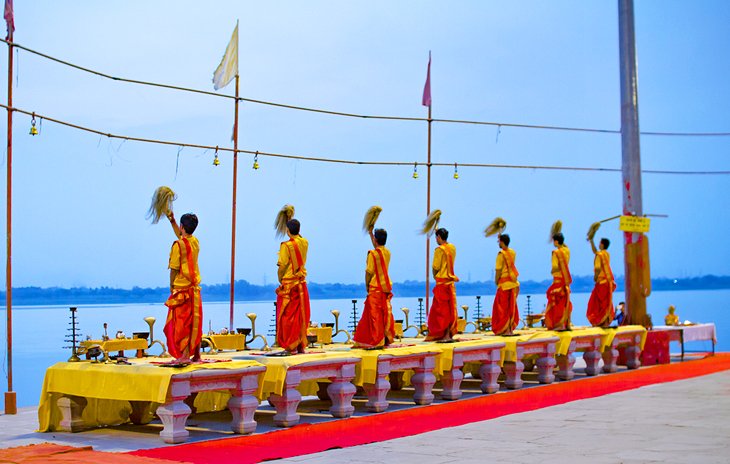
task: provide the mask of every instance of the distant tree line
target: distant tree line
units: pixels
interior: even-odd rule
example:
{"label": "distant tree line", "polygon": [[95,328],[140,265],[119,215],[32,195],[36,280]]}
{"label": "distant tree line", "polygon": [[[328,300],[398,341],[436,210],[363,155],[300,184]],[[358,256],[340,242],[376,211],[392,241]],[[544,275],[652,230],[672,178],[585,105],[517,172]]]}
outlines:
{"label": "distant tree line", "polygon": [[[170,293],[168,287],[122,289],[103,286],[95,288],[82,287],[66,288],[52,287],[48,288],[34,287],[13,288],[13,301],[15,305],[51,305],[143,303],[164,302]],[[675,279],[669,278],[652,279],[652,287],[654,291],[706,290],[730,288],[730,276],[707,276]],[[319,283],[308,283],[311,299],[363,299],[366,295],[365,284]],[[275,300],[275,285],[254,285],[242,279],[235,282],[235,299],[253,301]],[[393,284],[393,294],[398,297],[414,297],[423,296],[426,282],[409,280]],[[460,293],[470,295],[493,295],[496,291],[494,282],[459,282],[456,289]],[[228,301],[230,293],[230,284],[202,285],[202,293],[204,301]],[[521,281],[521,294],[544,293],[552,281],[545,280],[540,282],[530,281]],[[573,292],[590,292],[594,285],[592,276],[575,276],[571,288]],[[623,277],[619,277],[617,281],[619,291],[623,290]],[[5,299],[5,292],[0,292],[0,298]]]}

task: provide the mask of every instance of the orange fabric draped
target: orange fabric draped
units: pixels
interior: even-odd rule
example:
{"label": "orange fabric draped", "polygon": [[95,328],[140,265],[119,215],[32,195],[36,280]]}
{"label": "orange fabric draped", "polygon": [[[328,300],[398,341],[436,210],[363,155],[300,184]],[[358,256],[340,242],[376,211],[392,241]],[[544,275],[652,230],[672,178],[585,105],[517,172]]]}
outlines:
{"label": "orange fabric draped", "polygon": [[369,251],[369,259],[374,259],[374,273],[371,281],[362,316],[357,326],[353,339],[359,346],[370,347],[381,346],[392,342],[395,337],[395,324],[392,312],[391,300],[393,296],[391,290],[390,280],[386,261],[381,249],[377,248]]}
{"label": "orange fabric draped", "polygon": [[546,295],[548,300],[545,315],[545,322],[547,329],[551,330],[556,329],[568,328],[572,312],[573,306],[570,300],[570,286],[572,279],[566,258],[562,250],[559,248],[553,251],[558,261],[559,275],[553,275],[553,283],[547,290]]}
{"label": "orange fabric draped", "polygon": [[455,286],[453,281],[441,282],[441,279],[437,279],[437,283],[433,291],[433,302],[428,315],[428,333],[425,341],[437,340],[452,337],[457,333],[457,307]]}
{"label": "orange fabric draped", "polygon": [[445,259],[439,260],[441,266],[437,268],[437,255],[434,251],[434,263],[433,268],[436,272],[436,284],[433,291],[434,298],[428,314],[427,326],[428,330],[426,341],[437,340],[453,337],[457,332],[457,321],[458,317],[455,284],[459,280],[454,273],[454,256],[450,250],[456,250],[452,244],[444,243],[436,249],[441,251]]}
{"label": "orange fabric draped", "polygon": [[497,336],[512,331],[517,327],[519,320],[519,315],[517,303],[517,297],[519,293],[519,286],[506,291],[498,286],[494,301],[492,315],[492,330]]}
{"label": "orange fabric draped", "polygon": [[168,313],[164,330],[166,336],[168,352],[175,358],[188,358],[199,353],[202,334],[202,303],[199,284],[195,270],[197,267],[190,243],[186,237],[175,242],[174,246],[179,246],[181,256],[184,251],[187,260],[188,270],[187,274],[192,279],[189,288],[175,288],[165,304],[168,308]]}
{"label": "orange fabric draped", "polygon": [[391,305],[392,293],[387,293],[371,290],[366,299],[362,316],[358,324],[353,338],[357,345],[365,347],[369,347],[382,346],[386,344],[390,344],[395,338],[395,325]]}
{"label": "orange fabric draped", "polygon": [[501,277],[498,282],[497,289],[493,305],[492,316],[492,329],[495,334],[499,335],[513,331],[517,327],[519,320],[519,314],[517,304],[517,297],[519,293],[519,285],[517,278],[519,274],[516,268],[513,257],[514,251],[502,250],[498,253],[497,264],[499,271],[500,261],[503,268],[501,271]]}
{"label": "orange fabric draped", "polygon": [[[303,352],[307,345],[307,330],[310,319],[310,301],[307,287],[304,276],[285,279],[276,290],[277,297],[276,332],[277,345],[286,350],[292,352],[298,351]],[[303,274],[299,272],[303,267],[304,261],[296,242],[293,238],[287,242],[282,243],[290,248],[292,259],[292,270],[294,275]]]}
{"label": "orange fabric draped", "polygon": [[603,251],[599,251],[596,255],[596,261],[601,270],[605,280],[599,280],[595,285],[588,302],[587,313],[587,318],[593,327],[611,324],[615,315],[615,310],[613,304],[612,295],[616,288],[616,284],[614,280],[607,253]]}

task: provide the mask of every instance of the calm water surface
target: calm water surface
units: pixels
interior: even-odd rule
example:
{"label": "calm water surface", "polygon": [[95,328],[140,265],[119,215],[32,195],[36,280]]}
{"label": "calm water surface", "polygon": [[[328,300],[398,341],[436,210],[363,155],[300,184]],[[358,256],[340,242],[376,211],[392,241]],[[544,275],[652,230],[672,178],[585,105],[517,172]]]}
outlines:
{"label": "calm water surface", "polygon": [[[64,349],[70,314],[67,306],[16,306],[13,312],[13,385],[16,392],[19,406],[37,405],[46,367],[60,361],[67,361],[71,350]],[[655,324],[662,324],[668,305],[675,304],[680,319],[696,322],[715,322],[717,329],[718,351],[730,351],[730,290],[709,290],[705,291],[688,291],[654,292],[648,300],[649,311]],[[87,334],[98,340],[103,333],[103,322],[108,324],[108,333],[112,338],[119,329],[131,336],[132,332],[149,330],[143,318],[149,316],[156,317],[155,338],[165,339],[162,332],[167,308],[160,304],[84,305],[78,307],[78,326],[83,339]],[[251,327],[246,313],[257,313],[257,333],[268,334],[273,323],[273,300],[265,302],[235,302],[234,327]],[[349,329],[351,324],[352,303],[350,299],[312,301],[312,322],[334,322],[331,309],[340,309],[340,326]],[[215,332],[228,325],[229,317],[229,302],[204,303],[205,332],[210,326]],[[585,310],[589,293],[574,293],[572,297],[574,304],[573,322],[577,325],[587,325]],[[418,305],[417,298],[393,298],[394,317],[403,320],[402,306],[411,308],[411,323],[415,322]],[[469,320],[473,318],[476,305],[476,296],[458,295],[458,305],[469,305]],[[6,331],[2,332],[3,392],[7,387]],[[543,293],[531,297],[532,312],[540,312],[546,301]],[[481,298],[483,314],[490,315],[493,296],[489,295]],[[695,342],[686,347],[691,350],[709,350],[712,346],[707,342]],[[527,295],[519,295],[520,315],[526,312]],[[615,304],[625,298],[622,292],[614,295]],[[357,301],[358,315],[362,309],[363,298]],[[157,354],[160,346],[154,346],[152,353]],[[673,346],[671,351],[678,351],[678,346]],[[5,321],[5,310],[0,316]]]}

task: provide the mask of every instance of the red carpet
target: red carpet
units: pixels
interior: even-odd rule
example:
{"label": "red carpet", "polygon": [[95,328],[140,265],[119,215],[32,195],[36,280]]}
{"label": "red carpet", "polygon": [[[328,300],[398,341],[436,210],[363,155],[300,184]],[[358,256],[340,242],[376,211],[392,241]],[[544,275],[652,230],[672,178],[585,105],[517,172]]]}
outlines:
{"label": "red carpet", "polygon": [[135,455],[192,462],[197,464],[250,463],[314,453],[333,448],[340,448],[387,440],[543,408],[575,401],[638,388],[643,386],[691,378],[730,369],[730,354],[718,354],[704,359],[672,364],[659,365],[621,373],[602,374],[595,377],[483,396],[477,398],[339,420],[315,424],[304,424],[274,432],[137,451],[130,453]]}
{"label": "red carpet", "polygon": [[37,444],[5,449],[0,449],[0,463],[5,464],[76,464],[80,463],[89,464],[179,464],[178,460],[173,461],[169,460],[153,459],[122,454],[93,451],[91,446],[79,447],[64,446],[50,443]]}

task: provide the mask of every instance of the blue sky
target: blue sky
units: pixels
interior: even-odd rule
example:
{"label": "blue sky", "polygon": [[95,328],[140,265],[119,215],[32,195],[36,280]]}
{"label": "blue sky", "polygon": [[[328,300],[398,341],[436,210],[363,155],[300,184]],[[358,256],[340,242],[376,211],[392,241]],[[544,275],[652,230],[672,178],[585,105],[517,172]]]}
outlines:
{"label": "blue sky", "polygon": [[[241,96],[356,113],[426,117],[420,103],[429,49],[432,53],[433,117],[614,129],[620,129],[617,3],[593,1],[518,2],[464,1],[166,2],[16,1],[16,43],[112,75],[212,90],[211,76],[239,19]],[[230,274],[231,156],[221,153],[221,166],[212,166],[213,152],[190,149],[177,148],[112,140],[44,122],[40,137],[28,137],[29,117],[15,115],[13,275],[15,286],[166,286],[167,253],[173,237],[166,224],[152,225],[144,219],[152,192],[158,185],[170,185],[179,194],[175,213],[194,211],[200,216],[201,268],[205,283],[226,283]],[[424,239],[416,233],[425,216],[426,174],[423,165],[414,181],[411,167],[364,167],[262,158],[260,171],[251,170],[252,156],[240,155],[236,277],[258,284],[275,281],[278,244],[271,223],[282,204],[293,203],[310,244],[309,275],[313,282],[361,282],[369,241],[360,230],[363,213],[374,203],[384,208],[378,225],[388,229],[394,281],[424,279]],[[621,212],[621,174],[460,167],[458,181],[449,167],[433,167],[432,206],[443,210],[443,222],[458,250],[456,272],[464,280],[491,280],[497,240],[483,238],[482,229],[496,216],[506,217],[522,279],[548,279],[551,246],[546,238],[552,221],[562,219],[567,243],[573,251],[572,273],[591,274],[592,256],[584,234],[592,222]],[[636,3],[640,127],[643,131],[730,132],[730,51],[730,5],[725,1]],[[116,134],[229,147],[234,107],[229,100],[118,83],[80,72],[20,51],[16,58],[15,106]],[[728,241],[730,176],[644,175],[644,212],[670,216],[653,220],[650,238],[653,276],[730,274]],[[243,103],[240,116],[240,149],[358,160],[426,161],[426,123],[358,120]],[[494,127],[433,124],[433,162],[621,167],[620,136],[519,129]],[[641,143],[643,169],[730,170],[730,138],[643,137]],[[623,275],[621,238],[616,222],[604,225],[597,235],[611,238],[615,273]],[[232,84],[220,92],[233,94]],[[0,73],[8,72],[3,58]]]}

